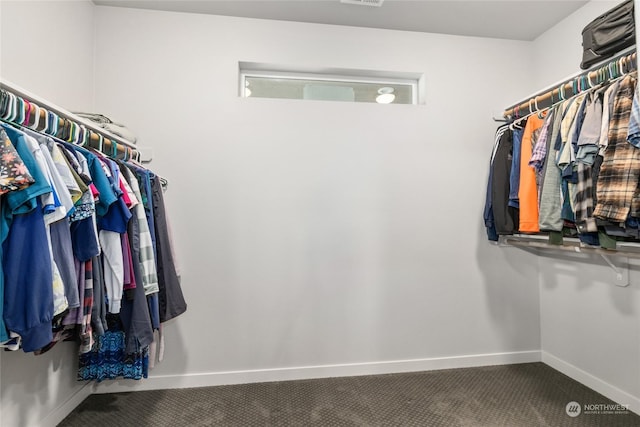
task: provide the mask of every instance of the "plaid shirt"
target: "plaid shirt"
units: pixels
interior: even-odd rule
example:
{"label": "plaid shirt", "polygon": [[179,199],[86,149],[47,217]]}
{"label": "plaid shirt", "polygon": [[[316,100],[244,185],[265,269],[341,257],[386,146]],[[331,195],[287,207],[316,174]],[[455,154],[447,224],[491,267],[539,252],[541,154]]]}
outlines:
{"label": "plaid shirt", "polygon": [[581,162],[577,163],[578,182],[576,188],[575,218],[578,231],[582,233],[587,232],[597,232],[597,227],[595,219],[593,216],[594,206],[594,190],[593,165]]}
{"label": "plaid shirt", "polygon": [[548,115],[538,136],[535,145],[533,149],[531,158],[529,162],[529,166],[533,167],[538,175],[542,173],[547,152],[547,140],[549,136],[549,132],[550,126],[553,122],[554,111],[552,110]]}
{"label": "plaid shirt", "polygon": [[640,173],[640,150],[627,142],[628,125],[632,108],[632,102],[637,78],[627,75],[621,82],[614,101],[614,105],[609,127],[608,144],[605,151],[602,165],[597,184],[597,203],[594,213],[595,217],[620,223],[625,222],[630,212],[634,194],[638,187],[638,181]]}

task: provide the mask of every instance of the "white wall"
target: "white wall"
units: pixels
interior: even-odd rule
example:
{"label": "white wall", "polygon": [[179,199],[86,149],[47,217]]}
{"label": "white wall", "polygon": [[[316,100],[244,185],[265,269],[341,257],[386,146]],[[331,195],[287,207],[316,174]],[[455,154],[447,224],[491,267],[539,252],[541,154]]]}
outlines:
{"label": "white wall", "polygon": [[[11,1],[1,0],[0,5],[0,77],[16,84],[67,109],[91,109],[93,104],[93,83],[94,5],[89,1]],[[77,345],[69,343],[60,343],[49,352],[38,357],[20,352],[12,353],[0,352],[0,413],[1,426],[53,426],[87,395],[89,390],[75,380],[77,368]]]}
{"label": "white wall", "polygon": [[544,33],[533,42],[533,48],[535,63],[536,89],[543,88],[555,83],[560,80],[580,72],[580,65],[582,57],[582,30],[590,21],[623,1],[617,1],[593,0],[588,3]]}
{"label": "white wall", "polygon": [[32,0],[24,1],[0,0],[0,27],[3,35],[0,41],[0,76],[5,79],[70,111],[91,110],[93,106],[93,98],[94,4],[89,0],[48,0],[42,1]]}
{"label": "white wall", "polygon": [[[631,272],[631,287],[620,288],[613,285],[612,271],[598,258],[577,258],[540,257],[540,299],[543,360],[557,368],[623,404],[631,404],[634,411],[640,411],[640,275],[637,266]],[[583,27],[597,16],[620,2],[592,1],[538,38],[533,45],[539,86],[543,87],[578,72],[581,58],[581,32]]]}
{"label": "white wall", "polygon": [[[96,107],[132,125],[142,144],[154,146],[154,170],[170,179],[167,201],[171,211],[189,311],[166,327],[167,343],[166,360],[141,387],[199,385],[234,381],[358,373],[535,359],[539,356],[539,314],[536,264],[518,250],[495,248],[486,242],[481,218],[489,153],[496,124],[491,119],[526,86],[533,66],[527,43],[394,31],[97,7]],[[305,67],[333,67],[426,73],[427,105],[416,106],[238,98],[238,61],[263,62]],[[509,356],[477,357],[500,352]],[[114,390],[113,383],[98,390]]]}

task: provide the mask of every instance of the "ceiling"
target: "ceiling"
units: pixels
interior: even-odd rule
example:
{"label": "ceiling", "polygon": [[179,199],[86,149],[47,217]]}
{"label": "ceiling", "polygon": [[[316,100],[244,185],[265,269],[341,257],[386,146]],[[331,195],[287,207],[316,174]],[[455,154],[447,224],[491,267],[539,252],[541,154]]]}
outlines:
{"label": "ceiling", "polygon": [[343,4],[338,0],[145,0],[92,0],[99,5],[208,14],[278,20],[424,32],[522,40],[532,40],[588,2],[576,0],[509,0],[493,1],[473,0],[469,1],[457,0],[442,1],[420,0],[385,0],[381,7]]}

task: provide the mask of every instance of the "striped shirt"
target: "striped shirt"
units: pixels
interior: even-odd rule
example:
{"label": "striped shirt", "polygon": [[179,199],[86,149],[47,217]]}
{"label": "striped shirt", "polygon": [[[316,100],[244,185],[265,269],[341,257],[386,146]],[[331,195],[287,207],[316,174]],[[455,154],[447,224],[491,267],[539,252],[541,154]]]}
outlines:
{"label": "striped shirt", "polygon": [[[139,223],[140,233],[140,249],[139,260],[142,271],[142,280],[145,291],[145,295],[148,295],[159,292],[159,288],[157,274],[157,270],[153,244],[144,206],[141,202],[134,206],[133,211],[137,218]],[[127,173],[127,179],[136,198],[141,201],[143,200],[140,190],[139,184],[133,173],[127,168],[123,168],[123,173]]]}

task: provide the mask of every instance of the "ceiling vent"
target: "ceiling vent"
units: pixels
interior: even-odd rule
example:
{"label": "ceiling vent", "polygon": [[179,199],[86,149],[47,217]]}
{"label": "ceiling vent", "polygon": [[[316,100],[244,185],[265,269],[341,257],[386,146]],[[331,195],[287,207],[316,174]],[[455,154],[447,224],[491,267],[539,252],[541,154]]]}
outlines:
{"label": "ceiling vent", "polygon": [[348,4],[358,5],[363,6],[367,6],[380,7],[382,4],[384,0],[340,0],[341,3]]}

